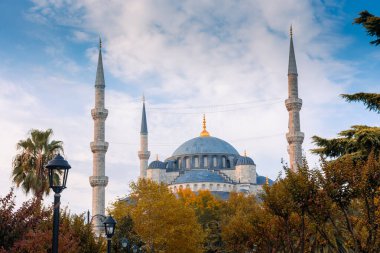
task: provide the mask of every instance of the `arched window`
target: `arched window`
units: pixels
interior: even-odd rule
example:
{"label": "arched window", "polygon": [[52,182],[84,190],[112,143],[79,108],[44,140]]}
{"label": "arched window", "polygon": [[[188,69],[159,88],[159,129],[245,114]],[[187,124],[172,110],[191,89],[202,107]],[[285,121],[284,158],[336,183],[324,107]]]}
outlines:
{"label": "arched window", "polygon": [[188,157],[185,158],[186,164],[186,169],[190,169],[190,158]]}
{"label": "arched window", "polygon": [[213,158],[213,167],[216,167],[217,165],[217,158],[215,155]]}
{"label": "arched window", "polygon": [[203,167],[206,168],[208,167],[208,158],[209,157],[205,156],[203,158]]}
{"label": "arched window", "polygon": [[199,157],[197,156],[195,157],[194,158],[194,166],[195,168],[199,168]]}

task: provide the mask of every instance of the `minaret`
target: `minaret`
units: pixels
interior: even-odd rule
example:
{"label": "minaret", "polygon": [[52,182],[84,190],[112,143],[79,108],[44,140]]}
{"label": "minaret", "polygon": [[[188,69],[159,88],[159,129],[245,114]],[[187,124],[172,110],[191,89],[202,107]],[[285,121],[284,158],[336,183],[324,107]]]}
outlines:
{"label": "minaret", "polygon": [[290,166],[291,170],[295,171],[302,162],[302,145],[304,137],[304,133],[300,131],[300,112],[302,105],[302,100],[298,96],[298,76],[295,56],[293,42],[293,38],[292,27],[290,27],[290,49],[289,54],[288,77],[288,99],[285,100],[285,104],[287,109],[289,113],[288,133],[286,135],[287,140],[289,145],[288,150],[290,161]]}
{"label": "minaret", "polygon": [[143,101],[142,118],[141,122],[140,139],[140,151],[138,151],[138,156],[140,160],[140,178],[146,178],[147,174],[148,162],[150,155],[150,151],[148,151],[148,132],[146,115],[145,106],[145,98],[143,95]]}
{"label": "minaret", "polygon": [[93,175],[89,179],[92,190],[92,219],[93,231],[98,235],[102,234],[104,230],[102,218],[105,214],[105,188],[108,183],[108,178],[105,174],[105,155],[108,148],[108,144],[105,140],[105,121],[109,111],[104,107],[105,103],[105,85],[103,68],[101,46],[102,48],[101,40],[99,40],[99,53],[96,77],[95,86],[95,108],[91,110],[91,114],[94,121],[94,141],[90,143],[92,154],[93,152]]}

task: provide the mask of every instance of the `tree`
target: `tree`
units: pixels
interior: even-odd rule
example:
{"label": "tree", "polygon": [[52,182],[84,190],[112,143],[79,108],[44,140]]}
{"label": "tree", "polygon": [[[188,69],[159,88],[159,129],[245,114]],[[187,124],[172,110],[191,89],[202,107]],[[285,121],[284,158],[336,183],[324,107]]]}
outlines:
{"label": "tree", "polygon": [[[380,128],[376,127],[360,126],[352,126],[350,130],[343,131],[339,133],[339,137],[331,140],[325,139],[317,136],[313,136],[313,141],[319,148],[312,150],[312,152],[329,157],[334,158],[347,155],[353,155],[354,157],[367,158],[372,149],[379,150],[380,142]],[[359,17],[354,20],[354,24],[361,24],[367,31],[368,35],[377,37],[377,38],[369,43],[376,45],[380,45],[380,17],[377,17],[365,10],[359,13]],[[368,110],[380,113],[380,93],[356,93],[354,94],[344,94],[340,95],[348,102],[363,102]]]}
{"label": "tree", "polygon": [[197,217],[198,222],[201,226],[206,236],[204,242],[204,252],[207,253],[220,252],[223,246],[222,244],[221,231],[221,210],[223,205],[223,201],[217,199],[210,191],[206,190],[200,190],[196,192],[191,191],[188,187],[184,189],[180,189],[177,194],[179,199],[183,202],[184,205],[193,209]]}
{"label": "tree", "polygon": [[337,138],[327,139],[321,137],[315,136],[312,137],[313,143],[319,147],[311,150],[312,153],[331,158],[335,159],[336,158],[349,156],[355,159],[366,159],[372,150],[378,151],[374,154],[378,155],[380,148],[380,127],[373,127],[361,125],[356,125],[351,127],[351,129],[342,131],[339,133]]}
{"label": "tree", "polygon": [[368,10],[363,10],[365,11],[360,12],[358,18],[354,19],[354,24],[361,24],[367,31],[368,35],[377,37],[376,38],[376,39],[370,42],[372,44],[376,45],[376,46],[380,44],[380,17],[375,16],[367,11]]}
{"label": "tree", "polygon": [[[5,197],[0,198],[0,252],[15,253],[34,253],[47,252],[51,251],[52,225],[52,217],[53,207],[45,208],[42,204],[41,197],[34,197],[30,200],[26,201],[16,210],[15,197],[12,189]],[[84,214],[78,215],[72,215],[65,209],[60,212],[60,235],[59,252],[101,253],[104,248],[103,240],[96,239],[92,231],[91,224],[85,224]]]}
{"label": "tree", "polygon": [[4,197],[0,198],[0,249],[4,250],[9,251],[17,241],[21,240],[28,231],[29,230],[35,230],[38,226],[41,221],[48,218],[50,212],[42,207],[41,199],[36,197],[23,203],[16,211],[15,196],[12,188],[11,191]]}
{"label": "tree", "polygon": [[128,198],[129,203],[122,205],[114,205],[111,211],[116,214],[120,214],[117,208],[122,208],[125,212],[124,216],[128,218],[128,214],[132,218],[133,228],[137,235],[145,244],[146,249],[150,252],[179,252],[188,253],[202,252],[202,246],[204,235],[201,227],[198,223],[195,213],[193,209],[185,205],[168,189],[167,185],[156,183],[150,180],[141,179],[136,183],[132,183],[131,186],[132,191]]}
{"label": "tree", "polygon": [[[19,152],[16,156],[13,161],[12,179],[18,188],[20,186],[27,195],[30,191],[36,196],[41,196],[44,194],[48,194],[50,190],[49,186],[48,173],[44,167],[50,159],[51,160],[59,151],[63,152],[62,141],[50,140],[54,132],[50,129],[43,131],[32,129],[30,132],[30,136],[25,140],[20,140],[17,144],[17,149]],[[54,176],[54,180],[59,180],[59,176],[58,174]]]}
{"label": "tree", "polygon": [[[249,195],[247,196],[241,193],[232,193],[224,206],[223,214],[221,218],[222,227],[223,248],[229,250],[228,252],[242,253],[249,252],[253,249],[253,245],[258,244],[258,239],[256,231],[260,229],[260,224],[258,223],[256,218],[261,208],[256,202],[254,195]],[[264,237],[263,233],[260,237]]]}
{"label": "tree", "polygon": [[343,94],[341,95],[346,101],[351,102],[363,102],[367,107],[367,109],[371,111],[372,110],[378,113],[380,113],[380,94],[376,93],[358,93],[354,94]]}

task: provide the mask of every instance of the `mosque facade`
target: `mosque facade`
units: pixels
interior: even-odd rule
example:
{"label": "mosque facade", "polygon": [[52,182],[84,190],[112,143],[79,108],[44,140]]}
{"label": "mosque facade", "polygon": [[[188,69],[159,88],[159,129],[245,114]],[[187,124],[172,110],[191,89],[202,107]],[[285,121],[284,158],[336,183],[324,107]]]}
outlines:
{"label": "mosque facade", "polygon": [[[203,129],[198,137],[192,138],[179,146],[170,156],[161,161],[157,158],[149,163],[150,155],[148,143],[148,125],[145,102],[143,102],[140,136],[140,148],[138,152],[140,163],[140,178],[145,178],[161,183],[166,183],[173,192],[187,188],[193,191],[208,190],[225,200],[231,192],[242,192],[250,194],[255,194],[262,190],[263,185],[272,183],[268,178],[258,174],[254,160],[246,155],[240,155],[232,145],[222,139],[211,135],[207,130],[205,115],[203,119]],[[100,42],[98,64],[95,85],[95,106],[91,113],[94,123],[94,139],[90,146],[93,154],[93,174],[89,179],[92,189],[92,199],[93,227],[96,233],[102,230],[101,220],[97,218],[105,215],[105,189],[108,183],[108,178],[105,172],[105,155],[109,146],[105,139],[105,121],[109,112],[105,107],[105,86],[101,48]],[[302,161],[302,143],[305,135],[300,131],[300,112],[302,105],[302,101],[298,96],[298,75],[293,43],[292,27],[290,33],[290,42],[288,72],[288,98],[284,101],[289,114],[288,130],[286,137],[288,142],[289,164],[291,170],[296,170]]]}
{"label": "mosque facade", "polygon": [[[140,136],[140,151],[138,151],[138,156],[140,160],[140,178],[145,178],[150,179],[159,183],[165,183],[174,192],[179,190],[188,188],[195,192],[201,190],[208,190],[224,199],[228,197],[230,192],[242,192],[251,194],[255,194],[262,190],[262,186],[272,182],[268,178],[258,174],[254,160],[246,155],[240,155],[232,145],[224,140],[210,135],[206,128],[206,119],[204,114],[203,119],[203,129],[198,137],[193,138],[180,145],[171,156],[161,161],[157,158],[153,161],[149,163],[150,153],[148,150],[148,126],[146,112],[145,103],[143,100],[142,118]],[[299,113],[302,105],[302,101],[298,96],[298,77],[293,42],[292,29],[291,31],[288,73],[288,98],[284,101],[289,114],[289,130],[286,136],[289,144],[288,149],[290,164],[290,169],[296,170],[297,166],[301,163],[302,155],[302,144],[304,135],[300,130],[300,117]]]}

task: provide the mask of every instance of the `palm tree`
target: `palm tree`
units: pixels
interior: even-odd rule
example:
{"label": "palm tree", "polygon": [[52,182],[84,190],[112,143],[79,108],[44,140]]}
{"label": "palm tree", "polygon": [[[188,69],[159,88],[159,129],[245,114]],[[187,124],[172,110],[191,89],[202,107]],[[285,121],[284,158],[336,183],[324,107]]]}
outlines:
{"label": "palm tree", "polygon": [[[45,131],[41,131],[33,128],[30,132],[30,136],[25,140],[20,140],[17,144],[17,149],[19,152],[13,160],[12,182],[16,184],[17,187],[21,187],[27,195],[30,191],[36,196],[42,197],[43,194],[47,195],[50,189],[49,187],[48,172],[44,167],[55,155],[61,151],[63,152],[62,141],[50,140],[53,133],[52,129],[48,129]],[[54,175],[54,180],[59,180],[59,175]]]}

